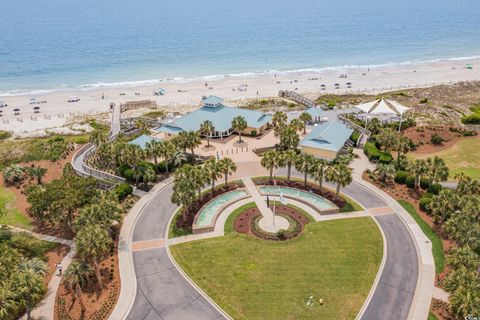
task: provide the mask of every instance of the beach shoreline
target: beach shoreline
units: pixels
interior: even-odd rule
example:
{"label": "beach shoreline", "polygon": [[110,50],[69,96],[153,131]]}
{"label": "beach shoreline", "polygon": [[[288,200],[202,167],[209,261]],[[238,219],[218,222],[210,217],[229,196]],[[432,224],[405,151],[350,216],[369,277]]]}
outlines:
{"label": "beach shoreline", "polygon": [[[18,136],[45,129],[61,127],[75,116],[92,115],[109,111],[111,103],[123,103],[127,101],[154,100],[158,106],[167,111],[187,112],[198,106],[203,96],[214,95],[224,98],[226,102],[235,105],[249,99],[276,97],[280,90],[292,90],[312,97],[324,93],[334,94],[357,93],[377,94],[381,92],[462,82],[480,80],[480,57],[467,58],[449,59],[427,62],[374,66],[325,68],[320,71],[312,69],[278,72],[273,71],[255,74],[246,73],[241,75],[205,77],[191,80],[182,79],[127,85],[123,84],[54,91],[41,94],[0,95],[0,99],[8,104],[3,110],[0,120],[0,130],[11,131]],[[166,95],[156,96],[152,93],[162,88],[166,91]],[[68,98],[76,95],[81,101],[69,103]],[[30,104],[32,98],[48,102],[39,104]],[[34,106],[40,107],[39,113],[34,112]],[[13,112],[14,108],[20,109],[17,115]],[[465,68],[469,64],[473,65],[472,69]],[[321,87],[322,83],[326,86],[324,91]],[[338,82],[339,89],[334,88]],[[352,83],[349,89],[347,83]]]}

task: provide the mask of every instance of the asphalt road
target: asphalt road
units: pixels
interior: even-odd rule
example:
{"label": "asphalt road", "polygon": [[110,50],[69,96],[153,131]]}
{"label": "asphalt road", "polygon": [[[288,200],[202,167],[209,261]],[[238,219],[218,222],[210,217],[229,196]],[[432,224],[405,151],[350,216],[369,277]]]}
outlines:
{"label": "asphalt road", "polygon": [[[224,318],[221,314],[187,282],[171,262],[164,247],[150,250],[134,252],[133,256],[137,281],[137,292],[133,306],[127,319],[132,320],[149,319],[202,320]],[[375,217],[385,234],[387,241],[387,255],[385,267],[381,275],[378,286],[362,318],[370,320],[391,319],[406,320],[409,311],[416,285],[418,274],[418,262],[415,247],[406,227],[397,215],[392,214]],[[170,196],[173,188],[169,186],[159,193],[145,208],[135,227],[133,241],[139,241],[163,238],[165,234],[170,216],[174,213],[176,206],[170,203]],[[348,196],[354,199],[366,208],[383,207],[387,205],[384,201],[354,181],[352,184],[341,190]]]}

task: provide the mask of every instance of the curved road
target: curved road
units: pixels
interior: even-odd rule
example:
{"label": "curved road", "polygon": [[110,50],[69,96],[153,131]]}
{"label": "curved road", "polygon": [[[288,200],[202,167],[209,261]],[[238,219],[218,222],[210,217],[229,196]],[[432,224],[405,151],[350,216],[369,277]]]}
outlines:
{"label": "curved road", "polygon": [[[169,185],[155,196],[153,200],[145,207],[135,226],[133,237],[134,245],[142,244],[147,246],[140,250],[134,250],[133,256],[137,282],[137,292],[133,306],[127,319],[131,320],[146,319],[173,319],[177,320],[192,319],[220,319],[225,317],[189,283],[184,278],[169,259],[166,249],[162,244],[167,230],[170,217],[175,212],[176,206],[169,201],[173,186]],[[377,214],[373,217],[381,227],[385,235],[387,243],[387,253],[386,262],[378,283],[371,300],[364,312],[362,319],[374,320],[393,319],[407,319],[417,282],[418,274],[418,258],[412,238],[401,219],[395,214]],[[357,183],[353,183],[341,191],[348,196],[354,199],[367,209],[387,207],[386,203],[376,195]]]}

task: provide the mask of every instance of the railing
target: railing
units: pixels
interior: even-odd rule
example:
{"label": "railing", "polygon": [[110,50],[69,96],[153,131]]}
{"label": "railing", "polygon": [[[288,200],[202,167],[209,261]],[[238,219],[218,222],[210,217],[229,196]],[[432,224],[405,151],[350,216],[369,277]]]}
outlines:
{"label": "railing", "polygon": [[368,130],[350,120],[343,115],[338,113],[337,117],[344,122],[349,127],[360,132],[360,135],[357,141],[357,146],[358,148],[362,148],[363,146],[369,138],[371,134],[372,133]]}
{"label": "railing", "polygon": [[293,91],[292,91],[283,90],[279,91],[279,96],[282,97],[287,98],[296,102],[304,105],[308,107],[315,107],[316,103],[313,101]]}

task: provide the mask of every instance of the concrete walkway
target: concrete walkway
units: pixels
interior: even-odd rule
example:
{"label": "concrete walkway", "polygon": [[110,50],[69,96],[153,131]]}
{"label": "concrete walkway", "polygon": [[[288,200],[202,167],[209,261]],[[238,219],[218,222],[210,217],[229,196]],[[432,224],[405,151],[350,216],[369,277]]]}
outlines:
{"label": "concrete walkway", "polygon": [[[47,291],[44,297],[35,307],[30,314],[33,318],[53,320],[54,318],[54,308],[56,295],[62,278],[55,272],[49,282],[47,287]],[[62,259],[61,263],[63,270],[67,270],[72,260],[76,253],[74,243],[73,241],[52,236],[41,234],[15,227],[9,226],[10,229],[14,232],[26,232],[41,240],[58,243],[69,246],[70,249],[68,254]],[[21,319],[27,319],[26,314]]]}

